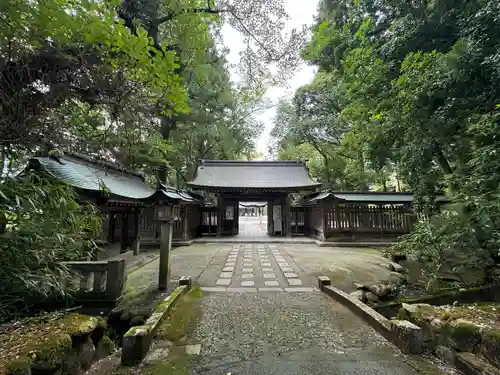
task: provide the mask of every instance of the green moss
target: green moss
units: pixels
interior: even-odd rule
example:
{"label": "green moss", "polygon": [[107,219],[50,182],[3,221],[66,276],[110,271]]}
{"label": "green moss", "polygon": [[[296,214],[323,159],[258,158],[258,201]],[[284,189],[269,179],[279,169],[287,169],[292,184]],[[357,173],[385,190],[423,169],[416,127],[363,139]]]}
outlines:
{"label": "green moss", "polygon": [[100,328],[104,330],[104,331],[107,330],[108,326],[107,320],[104,318],[100,316],[98,317],[96,317],[98,324],[98,328]]}
{"label": "green moss", "polygon": [[7,375],[30,375],[31,373],[31,360],[28,358],[20,358],[11,362],[7,365],[6,370]]}
{"label": "green moss", "polygon": [[159,361],[151,366],[147,368],[143,371],[141,375],[163,375],[167,374],[172,375],[188,375],[190,366],[196,359],[187,355],[185,352],[184,347],[173,347],[169,355],[169,359],[165,361]]}
{"label": "green moss", "polygon": [[95,317],[74,313],[66,316],[61,320],[65,332],[72,336],[89,335],[98,327],[99,323],[98,319]]}
{"label": "green moss", "polygon": [[155,307],[156,299],[157,301],[158,291],[156,287],[144,288],[135,288],[131,287],[124,295],[111,313],[110,318],[118,317],[121,321],[129,321],[138,316],[142,317],[145,319],[150,316]]}
{"label": "green moss", "polygon": [[109,352],[113,352],[115,349],[115,345],[113,341],[107,336],[105,334],[99,342],[99,343],[103,348],[104,349]]}
{"label": "green moss", "polygon": [[198,302],[198,300],[202,297],[203,293],[199,287],[193,287],[186,295],[182,297],[170,311],[167,317],[160,325],[156,333],[156,336],[161,339],[166,339],[175,343],[180,343],[181,339],[188,335],[195,327],[201,314],[201,308]]}
{"label": "green moss", "polygon": [[152,328],[148,325],[143,325],[139,326],[135,326],[130,328],[124,336],[126,337],[131,336],[133,336],[139,333],[143,330],[149,331]]}
{"label": "green moss", "polygon": [[65,333],[56,334],[55,336],[42,345],[37,346],[28,352],[30,353],[34,359],[35,367],[50,368],[59,366],[63,361],[66,356],[68,356],[72,348],[72,341],[70,335]]}

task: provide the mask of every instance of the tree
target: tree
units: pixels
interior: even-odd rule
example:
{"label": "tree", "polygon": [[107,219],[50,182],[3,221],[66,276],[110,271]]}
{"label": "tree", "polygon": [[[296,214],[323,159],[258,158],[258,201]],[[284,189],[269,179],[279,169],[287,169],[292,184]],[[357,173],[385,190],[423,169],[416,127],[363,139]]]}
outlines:
{"label": "tree", "polygon": [[[416,195],[420,208],[432,204],[437,194],[445,192],[452,196],[455,204],[440,216],[422,222],[402,246],[425,253],[433,247],[427,240],[435,237],[444,250],[485,255],[480,257],[483,267],[497,257],[498,239],[495,229],[498,212],[495,196],[498,192],[498,183],[489,178],[496,172],[496,162],[491,159],[497,144],[496,130],[498,119],[500,55],[498,49],[500,10],[495,1],[467,1],[411,2],[394,0],[370,1],[326,0],[321,2],[311,41],[302,52],[305,59],[319,68],[315,81],[322,80],[329,83],[323,89],[310,94],[310,87],[306,87],[307,94],[297,108],[299,114],[307,114],[306,119],[315,121],[303,136],[313,134],[315,138],[337,132],[340,124],[345,127],[340,138],[340,147],[357,160],[355,164],[379,175],[394,172]],[[464,242],[464,234],[474,237]],[[325,121],[335,111],[335,118]],[[296,95],[304,94],[302,88]]]}

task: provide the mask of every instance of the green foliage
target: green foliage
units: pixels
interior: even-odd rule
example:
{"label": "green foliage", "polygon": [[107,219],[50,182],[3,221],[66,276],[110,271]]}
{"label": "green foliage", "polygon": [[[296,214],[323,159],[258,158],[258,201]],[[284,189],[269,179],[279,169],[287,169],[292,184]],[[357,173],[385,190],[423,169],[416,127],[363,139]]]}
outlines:
{"label": "green foliage", "polygon": [[317,24],[313,26],[311,42],[302,50],[302,57],[319,68],[314,81],[296,92],[293,102],[280,107],[275,122],[275,149],[280,157],[302,154],[308,143],[319,154],[309,153],[311,169],[315,171],[323,160],[321,171],[317,174],[327,186],[388,189],[395,185],[401,190],[406,186],[415,193],[417,207],[427,213],[437,194],[446,193],[452,197],[455,204],[439,215],[423,220],[398,247],[414,257],[426,259],[428,275],[436,278],[464,267],[467,262],[481,274],[492,261],[499,261],[499,175],[497,152],[500,146],[498,104],[500,100],[500,10],[496,1],[490,0],[422,2],[351,0],[329,1],[320,2]]}
{"label": "green foliage", "polygon": [[67,283],[71,276],[67,268],[59,264],[60,261],[80,259],[90,247],[89,241],[97,234],[100,228],[100,220],[93,206],[77,202],[75,192],[66,185],[54,183],[47,179],[33,175],[27,175],[15,181],[9,179],[0,185],[0,214],[5,223],[4,231],[0,235],[0,306],[0,320],[4,320],[13,314],[25,312],[34,305],[47,299],[63,295],[67,292]]}

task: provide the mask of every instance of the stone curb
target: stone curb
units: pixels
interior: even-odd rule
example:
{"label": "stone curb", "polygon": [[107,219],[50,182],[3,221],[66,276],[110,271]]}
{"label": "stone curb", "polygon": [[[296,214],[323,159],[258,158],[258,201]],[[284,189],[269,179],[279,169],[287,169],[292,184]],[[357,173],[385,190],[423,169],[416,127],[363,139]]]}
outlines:
{"label": "stone curb", "polygon": [[131,327],[123,337],[121,363],[126,366],[130,366],[138,364],[145,358],[150,348],[154,334],[162,321],[178,299],[188,292],[191,287],[192,282],[190,277],[182,277],[179,281],[179,286],[173,292],[157,305],[153,313],[143,325]]}
{"label": "stone curb", "polygon": [[419,354],[423,351],[421,341],[422,333],[421,328],[408,321],[402,321],[398,320],[393,322],[377,312],[367,305],[346,293],[330,285],[331,281],[329,277],[321,275],[318,279],[318,285],[319,289],[331,297],[351,310],[356,315],[362,319],[389,341],[406,354]]}

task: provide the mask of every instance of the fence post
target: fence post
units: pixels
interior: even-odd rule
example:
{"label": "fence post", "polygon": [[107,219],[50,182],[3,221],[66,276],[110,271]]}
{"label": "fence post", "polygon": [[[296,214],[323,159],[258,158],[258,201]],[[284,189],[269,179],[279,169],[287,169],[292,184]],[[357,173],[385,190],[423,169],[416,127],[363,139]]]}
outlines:
{"label": "fence post", "polygon": [[118,259],[114,260],[109,260],[108,263],[106,282],[106,292],[109,300],[115,301],[121,296],[123,289],[124,285],[125,271],[125,259]]}

